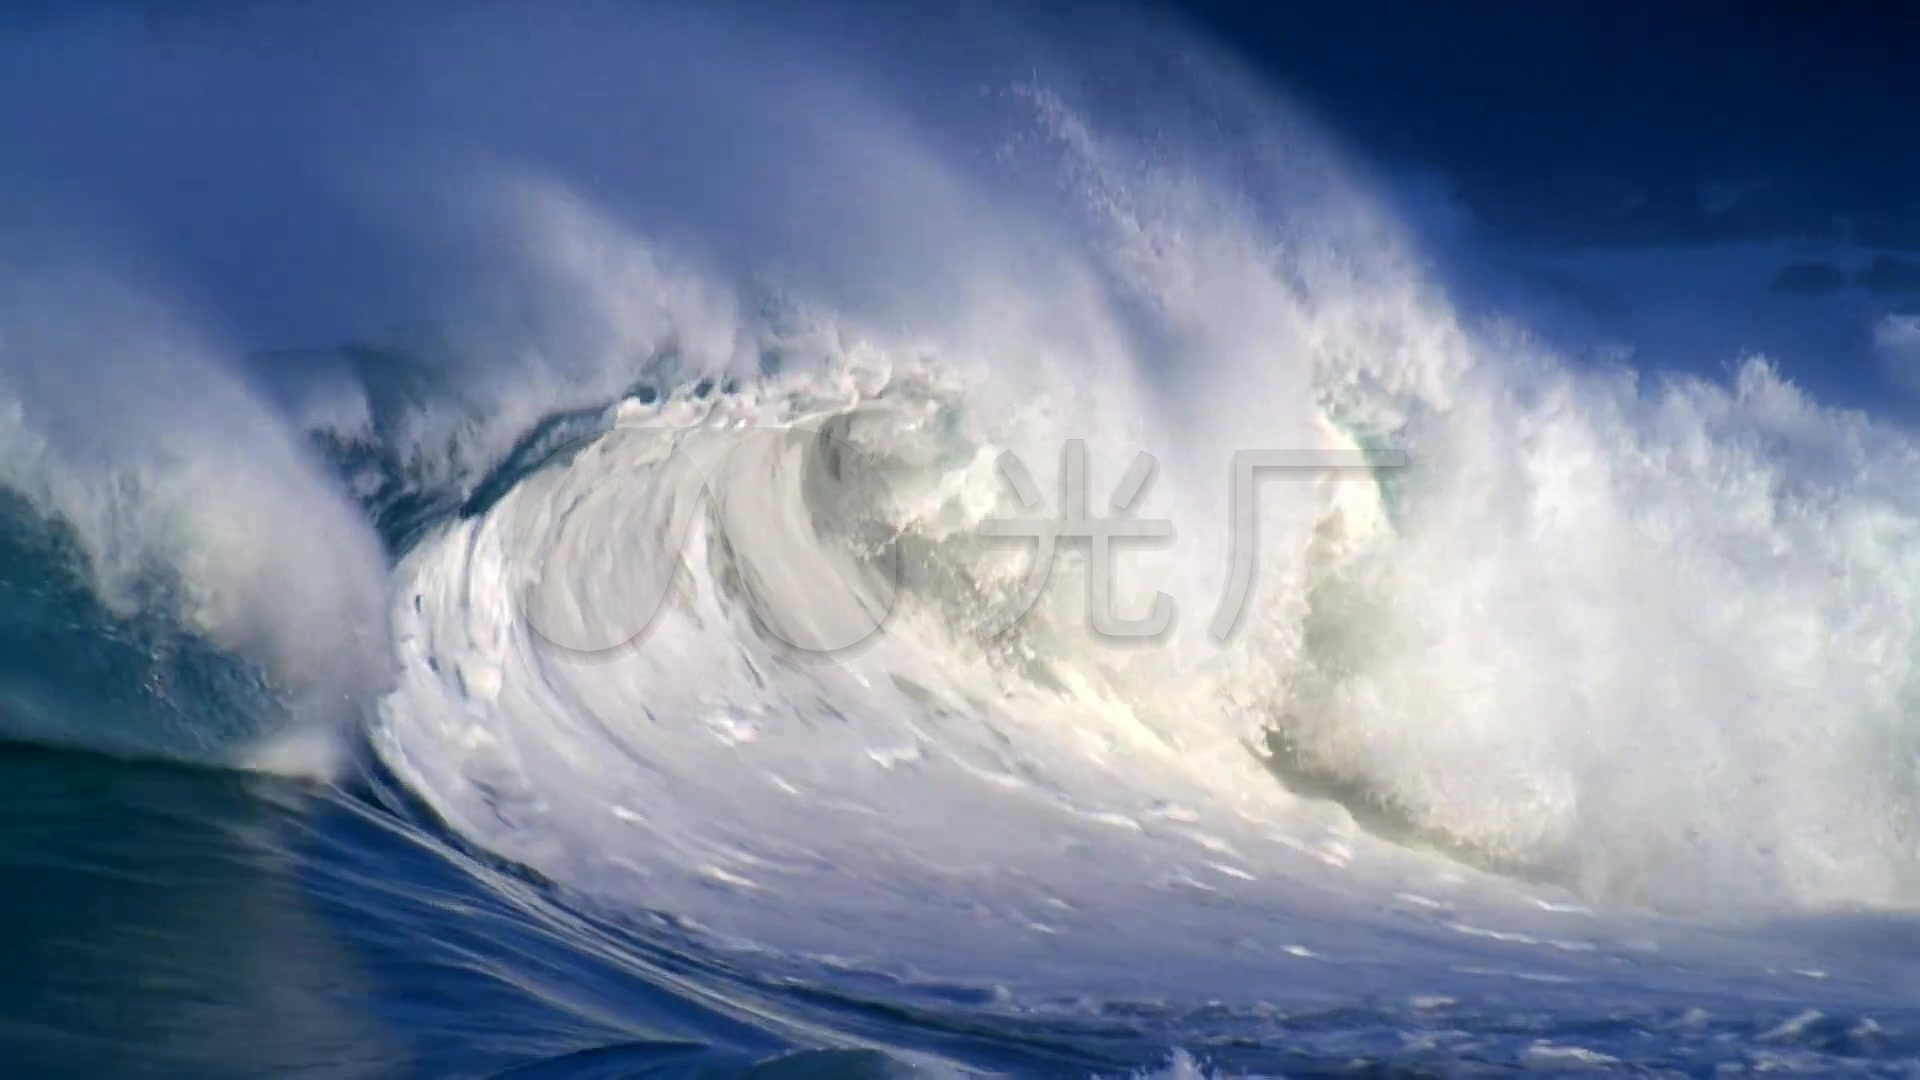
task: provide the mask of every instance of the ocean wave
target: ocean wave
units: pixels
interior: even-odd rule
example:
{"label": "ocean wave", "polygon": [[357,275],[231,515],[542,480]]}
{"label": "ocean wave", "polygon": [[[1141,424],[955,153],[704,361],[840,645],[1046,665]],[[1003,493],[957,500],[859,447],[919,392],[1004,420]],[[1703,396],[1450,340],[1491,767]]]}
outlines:
{"label": "ocean wave", "polygon": [[[10,735],[243,763],[347,727],[463,838],[609,907],[676,912],[731,946],[1043,983],[1066,972],[1211,984],[1275,959],[1236,948],[1335,874],[1398,881],[1412,845],[1465,861],[1437,873],[1519,875],[1598,901],[1669,908],[1912,904],[1916,866],[1916,445],[1901,428],[1812,400],[1757,357],[1718,380],[1595,366],[1558,356],[1515,324],[1467,320],[1388,198],[1297,115],[1202,56],[1173,49],[1159,85],[1118,107],[1024,80],[983,96],[1004,168],[990,169],[842,84],[794,79],[787,93],[854,104],[802,154],[771,136],[725,189],[813,206],[801,254],[775,247],[760,213],[698,258],[654,238],[621,199],[498,162],[460,175],[460,201],[484,254],[439,337],[248,362],[125,274],[65,279],[9,268],[0,418],[11,590],[46,579],[48,606],[16,608],[53,663],[19,662],[0,693]],[[1009,457],[1046,479],[1072,440],[1087,447],[1097,502],[1142,450],[1156,463],[1138,515],[1173,522],[1173,543],[1122,555],[1111,610],[1141,614],[1164,592],[1179,614],[1164,637],[1120,648],[1087,630],[1092,563],[1071,551],[1026,619],[990,634],[1027,573],[1022,551],[984,542],[983,524],[1030,514],[1001,466]],[[1253,604],[1224,646],[1205,632],[1229,580],[1234,452],[1408,450],[1407,470],[1263,487]],[[693,82],[728,117],[753,93]]]}

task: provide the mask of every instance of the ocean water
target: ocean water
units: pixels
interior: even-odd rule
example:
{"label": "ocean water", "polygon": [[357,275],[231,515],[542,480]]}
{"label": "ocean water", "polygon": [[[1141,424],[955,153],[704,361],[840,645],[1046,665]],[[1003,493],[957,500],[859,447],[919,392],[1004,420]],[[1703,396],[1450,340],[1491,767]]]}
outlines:
{"label": "ocean water", "polygon": [[[1916,329],[1905,254],[1852,236],[1806,235],[1542,256],[1520,266],[1460,209],[1366,157],[1230,51],[1155,13],[1047,17],[981,7],[960,25],[833,10],[636,11],[580,5],[534,21],[504,8],[329,19],[268,7],[222,17],[152,8],[12,27],[0,39],[0,88],[32,86],[48,105],[0,124],[21,165],[0,195],[0,1069],[8,1076],[1288,1077],[1552,1074],[1910,1076],[1920,1069],[1920,447],[1902,402]],[[1236,488],[1247,453],[1297,466]],[[1833,376],[1865,355],[1881,382]]]}

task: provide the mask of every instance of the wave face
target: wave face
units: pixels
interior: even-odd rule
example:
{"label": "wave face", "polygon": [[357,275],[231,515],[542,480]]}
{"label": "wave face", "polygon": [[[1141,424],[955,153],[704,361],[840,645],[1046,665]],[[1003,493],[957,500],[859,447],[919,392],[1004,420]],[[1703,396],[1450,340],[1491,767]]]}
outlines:
{"label": "wave face", "polygon": [[[366,211],[421,268],[457,261],[422,330],[347,351],[244,359],[128,273],[6,271],[0,445],[10,596],[49,574],[48,612],[13,606],[24,626],[66,617],[116,677],[92,680],[77,648],[0,675],[9,734],[164,755],[314,766],[312,733],[349,728],[463,839],[616,910],[662,912],[737,946],[1054,986],[1271,982],[1275,914],[1343,903],[1329,881],[1486,880],[1474,869],[1552,883],[1590,900],[1670,909],[1912,904],[1920,895],[1916,633],[1920,633],[1920,448],[1902,428],[1812,400],[1755,356],[1719,380],[1595,365],[1558,356],[1510,319],[1466,319],[1395,201],[1292,110],[1199,45],[1159,45],[1137,86],[1076,79],[1057,56],[968,100],[936,139],[896,59],[859,81],[786,39],[731,41],[690,19],[600,26],[601,15],[543,45],[572,51],[560,94],[592,102],[602,76],[640,103],[682,102],[628,149],[669,169],[656,190],[590,184],[595,147],[544,156],[532,121],[433,158]],[[1118,648],[1088,631],[1086,556],[1064,553],[1039,604],[1007,634],[987,634],[1027,573],[1022,552],[982,540],[987,522],[1030,515],[1001,470],[1006,453],[1027,464],[1051,506],[1056,462],[1070,439],[1086,443],[1096,507],[1141,450],[1157,464],[1136,516],[1174,521],[1173,543],[1120,556],[1113,610],[1142,615],[1165,592],[1179,616],[1151,647]],[[1413,467],[1262,487],[1254,600],[1224,647],[1206,633],[1228,579],[1234,451],[1409,451]],[[500,101],[498,54],[482,48],[438,72],[440,94]],[[399,78],[388,133],[448,115],[446,100]],[[643,36],[662,70],[628,75],[618,60]],[[392,225],[431,203],[434,225]]]}

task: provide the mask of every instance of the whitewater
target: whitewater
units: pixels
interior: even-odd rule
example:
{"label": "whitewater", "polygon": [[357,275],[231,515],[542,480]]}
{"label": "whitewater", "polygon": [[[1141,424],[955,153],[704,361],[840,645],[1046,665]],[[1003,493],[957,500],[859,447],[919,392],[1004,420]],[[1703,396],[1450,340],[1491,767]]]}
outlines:
{"label": "whitewater", "polygon": [[[691,1041],[744,1058],[638,1050],[598,1075],[773,1074],[1346,1075],[1342,1070],[1764,1069],[1904,1075],[1920,1048],[1912,910],[1920,898],[1920,445],[1899,420],[1822,402],[1763,354],[1727,354],[1705,375],[1572,352],[1511,311],[1463,301],[1424,205],[1220,51],[1142,15],[1074,43],[1008,16],[943,52],[922,32],[834,17],[739,34],[722,17],[589,8],[505,35],[498,12],[434,16],[398,41],[351,31],[257,52],[196,32],[138,61],[134,82],[188,108],[240,90],[290,102],[341,66],[382,77],[376,110],[354,93],[315,105],[314,135],[188,126],[185,140],[261,148],[300,204],[343,215],[345,286],[313,293],[331,339],[254,349],[215,291],[179,285],[160,245],[103,240],[81,200],[15,231],[0,249],[0,551],[6,558],[0,721],[8,741],[288,785],[459,882],[425,887],[296,815],[271,830],[336,904],[434,908],[409,933],[476,935],[471,963],[561,1011],[621,1027],[621,995],[569,997],[520,933],[728,1021]],[[1166,538],[1096,553],[1062,540],[1038,599],[1013,619],[1036,556],[994,523],[1061,515],[1063,455],[1079,454],[1092,517],[1170,522]],[[1259,484],[1248,596],[1232,614],[1236,452],[1281,451],[1318,465]],[[26,78],[80,98],[72,71],[18,54]],[[1165,611],[1164,631],[1131,639],[1095,625]],[[347,167],[322,182],[302,139]],[[65,56],[120,55],[110,31]],[[479,1007],[454,1030],[511,1023]],[[498,1060],[424,1073],[505,1072]],[[431,42],[430,76],[403,63]]]}

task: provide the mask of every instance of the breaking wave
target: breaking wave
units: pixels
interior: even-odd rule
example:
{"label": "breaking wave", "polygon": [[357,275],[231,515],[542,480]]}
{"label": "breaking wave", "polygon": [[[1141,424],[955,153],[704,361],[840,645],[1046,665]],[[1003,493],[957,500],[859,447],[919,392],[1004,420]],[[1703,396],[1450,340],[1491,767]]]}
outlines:
{"label": "breaking wave", "polygon": [[[900,965],[1143,980],[1264,963],[1234,950],[1333,872],[1393,879],[1403,845],[1609,901],[1668,908],[1911,904],[1920,895],[1915,644],[1920,628],[1920,453],[1905,430],[1812,400],[1756,356],[1718,380],[1602,366],[1558,356],[1510,319],[1463,317],[1394,201],[1306,123],[1212,57],[1184,46],[1163,57],[1157,83],[1118,92],[1013,79],[981,96],[959,129],[993,131],[984,148],[933,140],[898,106],[775,50],[802,134],[742,119],[765,95],[678,70],[653,75],[702,105],[648,153],[686,153],[747,209],[719,239],[676,243],[656,208],[493,159],[460,172],[455,209],[486,269],[461,279],[438,330],[348,349],[244,361],[127,273],[56,276],[9,263],[0,322],[0,460],[12,638],[0,709],[10,735],[118,750],[313,769],[312,746],[360,742],[466,840],[611,907],[666,914],[738,946]],[[1174,523],[1171,542],[1117,553],[1110,610],[1138,618],[1165,593],[1176,619],[1152,642],[1114,642],[1089,631],[1090,553],[1065,548],[1035,609],[1005,633],[989,633],[1026,578],[1028,551],[982,538],[985,522],[1032,516],[1005,465],[1023,461],[1053,508],[1057,462],[1071,440],[1085,442],[1097,512],[1141,451],[1155,469],[1128,514]],[[1224,645],[1208,634],[1232,563],[1231,460],[1243,450],[1411,453],[1414,466],[1263,485],[1253,599]],[[719,118],[742,125],[723,155],[689,132]]]}

